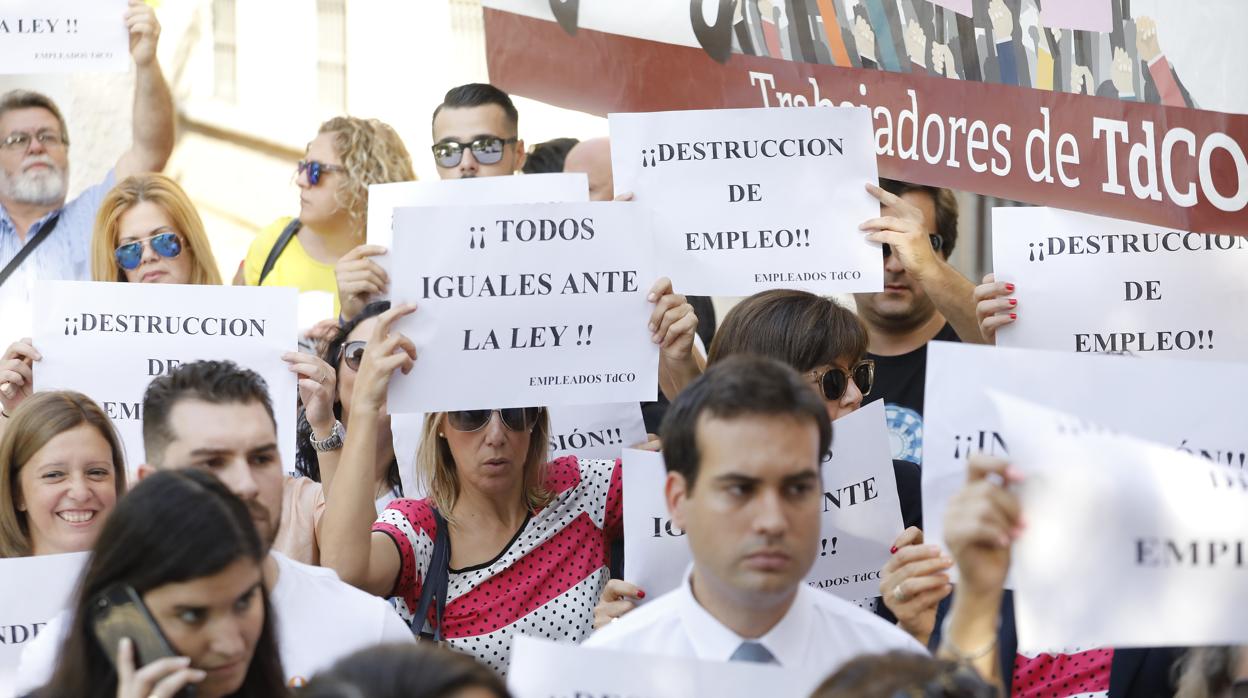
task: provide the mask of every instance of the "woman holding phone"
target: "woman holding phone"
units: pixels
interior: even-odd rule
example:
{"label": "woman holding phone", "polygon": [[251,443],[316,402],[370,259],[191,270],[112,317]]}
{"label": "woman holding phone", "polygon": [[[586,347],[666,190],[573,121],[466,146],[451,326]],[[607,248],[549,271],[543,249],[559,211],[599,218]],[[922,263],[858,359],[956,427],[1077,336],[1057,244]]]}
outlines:
{"label": "woman holding phone", "polygon": [[288,696],[276,644],[274,624],[260,570],[265,553],[247,505],[210,474],[196,470],[161,471],[145,479],[118,504],[95,545],[73,604],[71,625],[51,681],[32,695],[40,697],[162,698],[194,694],[196,698]]}

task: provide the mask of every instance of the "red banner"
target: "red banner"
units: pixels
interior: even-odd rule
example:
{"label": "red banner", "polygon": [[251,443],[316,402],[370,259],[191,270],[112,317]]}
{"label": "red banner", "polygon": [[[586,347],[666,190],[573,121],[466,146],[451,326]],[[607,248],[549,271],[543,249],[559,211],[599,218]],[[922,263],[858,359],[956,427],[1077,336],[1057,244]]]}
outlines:
{"label": "red banner", "polygon": [[872,108],[881,176],[1194,231],[1248,234],[1248,116],[934,76],[919,71],[898,72],[807,63],[733,52],[718,63],[704,49],[579,28],[573,36],[555,22],[488,8],[484,11],[490,80],[504,90],[555,105],[595,113],[773,106],[861,105]]}

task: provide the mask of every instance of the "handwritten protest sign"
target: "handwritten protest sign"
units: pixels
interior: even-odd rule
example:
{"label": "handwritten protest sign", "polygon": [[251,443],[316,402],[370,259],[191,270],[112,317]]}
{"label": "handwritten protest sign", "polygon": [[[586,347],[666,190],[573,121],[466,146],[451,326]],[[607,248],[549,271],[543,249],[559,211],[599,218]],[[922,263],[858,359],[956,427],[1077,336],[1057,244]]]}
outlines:
{"label": "handwritten protest sign", "polygon": [[[639,402],[595,405],[553,406],[548,408],[550,423],[550,442],[548,455],[550,459],[571,455],[586,459],[617,459],[625,448],[643,443],[647,438]],[[416,472],[416,456],[420,446],[425,415],[421,413],[391,415],[392,439],[405,497],[422,498],[425,494],[419,484]]]}
{"label": "handwritten protest sign", "polygon": [[34,366],[37,390],[75,389],[95,399],[112,419],[124,443],[128,467],[132,470],[145,461],[142,434],[142,400],[149,381],[191,361],[208,359],[227,360],[257,372],[267,383],[277,424],[277,439],[285,468],[293,471],[295,461],[296,379],[280,356],[296,349],[297,290],[292,288],[212,286],[40,281],[35,294],[35,345],[44,358]]}
{"label": "handwritten protest sign", "polygon": [[94,71],[125,72],[130,67],[129,36],[124,20],[127,0],[7,0],[0,4],[0,74],[23,74]]}
{"label": "handwritten protest sign", "polygon": [[1242,361],[1248,359],[1248,304],[1211,302],[1218,298],[1248,298],[1248,237],[1191,233],[1057,209],[1012,207],[993,210],[993,248],[996,279],[1016,284],[1019,320],[998,330],[997,343],[1001,346],[1083,352],[1127,352],[1138,356]]}
{"label": "handwritten protest sign", "polygon": [[883,286],[879,244],[867,243],[857,225],[880,214],[878,202],[865,191],[864,184],[878,181],[870,113],[862,108],[774,108],[615,114],[609,116],[615,192],[633,192],[637,202],[655,210],[655,248],[660,269],[682,293],[741,296],[772,288],[800,288],[822,293],[880,291]]}
{"label": "handwritten protest sign", "polygon": [[21,653],[51,619],[68,607],[75,587],[89,554],[83,552],[63,554],[0,559],[0,696],[10,696],[16,693],[16,674]]}
{"label": "handwritten protest sign", "polygon": [[1014,547],[1015,607],[1020,651],[1030,654],[1069,648],[1228,645],[1248,643],[1248,585],[1244,584],[1248,523],[1248,471],[1210,462],[1163,445],[1112,431],[1076,416],[995,392],[993,397],[1015,466],[1028,476],[1021,492],[1023,512],[1030,524]]}
{"label": "handwritten protest sign", "polygon": [[682,698],[699,695],[733,698],[756,698],[760,696],[806,696],[825,677],[796,669],[751,662],[711,662],[685,657],[675,657],[587,648],[518,635],[514,642],[507,680],[508,690],[517,698],[628,696],[635,698]]}
{"label": "handwritten protest sign", "polygon": [[[934,543],[943,543],[943,523],[948,501],[966,482],[966,459],[976,451],[1007,458],[1007,440],[989,399],[989,390],[997,390],[1056,409],[1062,409],[1120,431],[1159,442],[1202,458],[1241,469],[1248,465],[1248,433],[1242,427],[1238,398],[1248,391],[1248,364],[1158,358],[1146,362],[1130,357],[1014,349],[932,341],[929,345],[925,396],[926,404],[922,488],[925,540]],[[1181,396],[1171,392],[1180,383]]]}
{"label": "handwritten protest sign", "polygon": [[658,349],[646,327],[654,305],[646,299],[654,280],[650,240],[644,233],[648,220],[644,210],[633,204],[606,202],[465,207],[417,207],[396,209],[393,261],[406,272],[392,279],[394,299],[419,305],[418,312],[400,321],[397,328],[415,343],[418,358],[412,371],[391,380],[388,406],[392,413],[653,400],[657,393]]}
{"label": "handwritten protest sign", "polygon": [[[547,173],[530,175],[402,182],[369,185],[367,220],[367,243],[392,248],[394,239],[393,212],[397,207],[452,205],[493,205],[548,202],[589,202],[587,175],[583,173]],[[373,258],[388,274],[391,270],[390,254]]]}
{"label": "handwritten protest sign", "polygon": [[[822,531],[818,554],[806,578],[807,583],[853,602],[877,596],[880,570],[889,557],[889,545],[903,529],[898,492],[890,454],[883,402],[878,400],[835,422],[832,456],[823,466]],[[652,597],[678,586],[691,559],[684,532],[670,521],[664,497],[665,470],[661,454],[625,449],[623,474],[626,578],[641,587]]]}

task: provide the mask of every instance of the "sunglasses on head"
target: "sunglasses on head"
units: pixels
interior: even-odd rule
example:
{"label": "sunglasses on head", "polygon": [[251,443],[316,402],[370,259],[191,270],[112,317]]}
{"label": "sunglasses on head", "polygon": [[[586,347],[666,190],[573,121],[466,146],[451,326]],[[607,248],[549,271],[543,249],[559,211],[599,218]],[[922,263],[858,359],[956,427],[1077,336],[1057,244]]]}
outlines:
{"label": "sunglasses on head", "polygon": [[462,160],[464,149],[470,149],[475,160],[482,165],[493,165],[501,161],[506,145],[517,142],[517,138],[503,138],[495,136],[481,136],[468,143],[463,143],[449,140],[437,143],[432,146],[432,152],[438,165],[444,168],[450,168],[458,166]]}
{"label": "sunglasses on head", "polygon": [[339,165],[332,165],[313,160],[302,160],[297,163],[296,176],[306,173],[308,182],[310,186],[318,186],[323,174],[331,172],[344,172],[345,168]]}
{"label": "sunglasses on head", "polygon": [[114,254],[118,266],[125,271],[132,271],[141,265],[143,254],[143,246],[146,242],[156,254],[164,258],[175,258],[182,252],[182,242],[178,234],[174,232],[162,232],[146,238],[121,245],[116,248]]}
{"label": "sunglasses on head", "polygon": [[[929,237],[933,250],[937,252],[941,252],[943,248],[943,238],[938,235],[929,235]],[[891,255],[891,246],[887,243],[882,243],[883,256],[886,258]]]}
{"label": "sunglasses on head", "polygon": [[811,372],[820,388],[825,398],[830,401],[840,400],[844,395],[848,387],[848,382],[852,379],[864,398],[869,394],[873,386],[874,376],[874,361],[870,359],[863,359],[852,366],[849,373],[837,367],[833,367],[821,372]]}
{"label": "sunglasses on head", "polygon": [[358,372],[368,342],[361,340],[355,341],[347,342],[339,347],[337,359],[337,363],[344,363],[349,368]]}
{"label": "sunglasses on head", "polygon": [[474,432],[483,429],[490,421],[494,413],[498,413],[504,426],[509,430],[515,432],[522,432],[531,430],[536,424],[543,408],[533,407],[523,408],[483,409],[446,412],[451,427],[457,431],[464,432]]}

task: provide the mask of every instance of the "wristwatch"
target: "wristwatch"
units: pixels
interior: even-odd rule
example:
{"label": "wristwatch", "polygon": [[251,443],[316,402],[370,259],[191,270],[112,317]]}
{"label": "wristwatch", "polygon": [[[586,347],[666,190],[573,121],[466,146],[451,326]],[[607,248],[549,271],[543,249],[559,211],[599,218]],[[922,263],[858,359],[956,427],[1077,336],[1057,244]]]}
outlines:
{"label": "wristwatch", "polygon": [[329,436],[323,440],[317,441],[312,433],[309,436],[309,442],[313,449],[318,452],[325,452],[332,451],[342,448],[345,435],[345,429],[342,423],[336,420]]}

